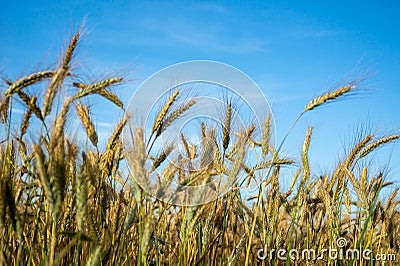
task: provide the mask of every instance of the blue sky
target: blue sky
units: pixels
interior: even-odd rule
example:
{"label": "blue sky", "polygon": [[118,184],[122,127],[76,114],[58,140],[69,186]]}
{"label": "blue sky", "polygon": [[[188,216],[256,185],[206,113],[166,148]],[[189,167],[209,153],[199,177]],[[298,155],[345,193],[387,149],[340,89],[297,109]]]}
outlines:
{"label": "blue sky", "polygon": [[[67,41],[82,20],[86,18],[85,36],[79,50],[77,62],[100,78],[114,69],[130,68],[129,77],[133,81],[119,90],[118,94],[127,104],[130,97],[142,81],[157,71],[172,64],[188,60],[205,59],[220,61],[231,65],[245,72],[259,85],[272,106],[276,121],[278,139],[282,137],[292,122],[303,109],[306,103],[314,97],[325,92],[334,85],[348,80],[349,74],[369,69],[364,90],[352,97],[307,114],[294,130],[283,152],[295,157],[299,155],[306,129],[311,124],[315,126],[314,138],[311,147],[311,162],[316,174],[327,171],[353,140],[352,135],[357,125],[369,122],[372,130],[382,134],[399,133],[400,65],[400,19],[398,15],[400,4],[396,1],[220,1],[213,2],[169,1],[162,2],[144,1],[98,1],[8,1],[2,4],[4,12],[0,18],[0,33],[3,40],[0,44],[0,74],[15,79],[36,69],[39,62],[44,66],[56,61]],[[381,150],[384,155],[376,158],[382,166],[392,153],[392,174],[400,173],[400,147],[392,145]],[[115,118],[104,111],[102,102],[95,106],[100,117],[98,129],[109,133],[108,124],[115,124]]]}

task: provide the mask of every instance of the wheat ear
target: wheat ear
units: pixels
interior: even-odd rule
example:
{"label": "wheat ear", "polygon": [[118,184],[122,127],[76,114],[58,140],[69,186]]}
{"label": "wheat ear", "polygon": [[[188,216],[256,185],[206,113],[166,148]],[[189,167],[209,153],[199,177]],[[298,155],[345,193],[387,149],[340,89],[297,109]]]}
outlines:
{"label": "wheat ear", "polygon": [[341,87],[334,91],[333,92],[329,92],[314,99],[309,102],[306,106],[304,111],[310,111],[323,104],[327,102],[332,101],[348,93],[356,87],[355,85],[348,85]]}
{"label": "wheat ear", "polygon": [[356,158],[357,154],[367,145],[367,143],[371,141],[374,135],[372,134],[370,134],[358,143],[352,150],[346,159],[344,163],[344,167],[346,168],[350,168]]}
{"label": "wheat ear", "polygon": [[366,156],[371,152],[377,148],[385,144],[396,140],[400,138],[400,135],[392,135],[394,136],[385,137],[378,140],[368,145],[363,149],[359,155],[360,158],[362,158]]}
{"label": "wheat ear", "polygon": [[265,120],[264,124],[264,128],[261,141],[261,145],[262,155],[264,158],[266,157],[268,153],[268,149],[270,138],[271,119],[271,114],[268,114],[267,118]]}
{"label": "wheat ear", "polygon": [[8,89],[5,94],[7,96],[11,96],[11,95],[20,91],[24,88],[48,78],[53,77],[55,73],[52,71],[41,71],[43,72],[39,72],[32,74],[26,76],[13,83]]}
{"label": "wheat ear", "polygon": [[68,47],[63,60],[62,66],[65,68],[69,68],[69,65],[71,61],[72,57],[78,43],[80,36],[81,32],[79,29],[78,31],[71,40]]}
{"label": "wheat ear", "polygon": [[309,127],[303,145],[302,157],[303,169],[304,173],[303,173],[302,183],[304,184],[303,182],[307,182],[310,178],[310,170],[309,166],[308,153],[311,139],[312,131],[312,127]]}
{"label": "wheat ear", "polygon": [[[110,101],[122,109],[124,109],[124,106],[122,102],[115,94],[108,90],[104,88],[102,88],[97,90],[94,92],[98,94],[101,96]],[[84,83],[73,82],[72,85],[77,88],[82,89],[82,90],[87,88],[88,85],[82,84]]]}
{"label": "wheat ear", "polygon": [[181,133],[181,139],[184,146],[184,148],[188,158],[191,158],[191,155],[188,143],[183,133]]}
{"label": "wheat ear", "polygon": [[162,123],[170,108],[179,94],[179,90],[176,90],[171,96],[168,100],[166,104],[164,105],[162,109],[158,114],[153,125],[151,134],[155,133],[160,127]]}
{"label": "wheat ear", "polygon": [[51,138],[51,146],[52,148],[56,147],[59,142],[61,136],[62,136],[67,118],[66,117],[69,110],[69,108],[72,102],[72,98],[67,98],[64,103],[64,104],[61,109],[61,110],[56,119],[53,132]]}
{"label": "wheat ear", "polygon": [[53,104],[55,96],[59,88],[61,88],[63,82],[68,73],[68,70],[63,68],[64,67],[60,67],[55,73],[50,83],[45,95],[43,99],[43,108],[42,106],[43,113],[43,117],[45,117],[50,114]]}
{"label": "wheat ear", "polygon": [[86,96],[90,94],[96,93],[100,90],[110,86],[121,82],[122,80],[123,79],[119,77],[117,78],[112,78],[101,81],[100,82],[84,86],[84,87],[73,96],[73,100],[75,100]]}
{"label": "wheat ear", "polygon": [[231,102],[228,102],[227,104],[225,118],[223,132],[223,142],[224,154],[227,149],[229,145],[230,139],[231,118],[232,116],[232,106]]}
{"label": "wheat ear", "polygon": [[20,130],[20,135],[22,139],[23,134],[24,136],[26,132],[29,125],[29,121],[31,117],[33,112],[33,107],[31,106],[35,106],[37,98],[36,97],[32,97],[28,106],[28,109],[24,115]]}
{"label": "wheat ear", "polygon": [[29,107],[29,105],[31,109],[32,107],[32,112],[34,113],[36,117],[42,121],[44,120],[42,114],[41,110],[39,108],[36,104],[36,100],[32,105],[31,101],[31,97],[26,94],[25,92],[19,90],[18,95],[23,102]]}
{"label": "wheat ear", "polygon": [[162,162],[166,161],[165,160],[172,151],[173,150],[173,146],[171,143],[170,145],[166,147],[154,161],[152,167],[151,171],[149,172],[152,172],[160,166]]}
{"label": "wheat ear", "polygon": [[85,106],[80,103],[78,103],[76,107],[77,112],[89,138],[89,139],[94,146],[97,146],[98,140],[98,138],[97,133],[93,124],[90,118],[89,111],[89,107]]}
{"label": "wheat ear", "polygon": [[59,88],[61,88],[64,81],[67,75],[69,75],[70,67],[69,65],[71,61],[73,54],[78,42],[80,35],[80,30],[74,36],[70,42],[64,57],[61,65],[55,73],[50,83],[43,100],[43,117],[46,117],[51,111],[53,104],[55,96]]}
{"label": "wheat ear", "polygon": [[[173,112],[168,116],[165,118],[163,124],[162,122],[160,133],[161,133],[178,118],[196,103],[196,101],[192,99],[193,100],[191,100]],[[158,132],[157,133],[158,135]]]}
{"label": "wheat ear", "polygon": [[107,148],[106,146],[107,151],[111,151],[115,146],[119,138],[122,133],[122,131],[126,124],[129,118],[129,116],[124,116],[122,120],[119,123],[114,131],[107,144]]}
{"label": "wheat ear", "polygon": [[124,106],[122,102],[115,94],[110,91],[106,89],[99,89],[96,93],[107,99],[122,109],[124,109]]}
{"label": "wheat ear", "polygon": [[206,137],[206,127],[204,122],[202,122],[201,125],[201,132],[202,140],[204,141]]}
{"label": "wheat ear", "polygon": [[2,100],[0,104],[0,111],[1,119],[3,123],[6,123],[8,116],[9,109],[10,103],[10,96],[5,96]]}

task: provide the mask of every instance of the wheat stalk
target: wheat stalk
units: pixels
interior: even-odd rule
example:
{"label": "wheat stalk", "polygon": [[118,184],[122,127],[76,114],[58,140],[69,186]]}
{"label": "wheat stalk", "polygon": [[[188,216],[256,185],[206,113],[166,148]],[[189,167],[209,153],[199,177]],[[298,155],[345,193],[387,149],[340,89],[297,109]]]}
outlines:
{"label": "wheat stalk", "polygon": [[[122,107],[102,82],[93,84],[74,83],[77,93],[71,98],[64,99],[50,129],[44,121],[36,127],[31,118],[39,109],[39,119],[45,111],[37,106],[36,96],[31,96],[22,88],[9,95],[0,95],[0,108],[3,119],[7,120],[0,133],[0,243],[7,243],[0,253],[0,265],[27,264],[71,265],[90,264],[123,265],[143,264],[176,265],[224,265],[274,264],[257,260],[257,249],[263,244],[265,251],[276,249],[320,249],[334,246],[338,237],[346,237],[350,248],[369,248],[375,254],[385,252],[399,255],[400,215],[397,185],[384,196],[387,200],[381,201],[381,189],[394,183],[385,181],[387,172],[369,177],[375,167],[374,162],[359,166],[355,163],[386,143],[398,140],[399,135],[376,139],[371,135],[362,138],[333,170],[333,174],[324,174],[310,181],[312,168],[309,161],[312,126],[308,129],[301,147],[300,164],[286,171],[281,168],[293,161],[280,157],[281,145],[276,149],[270,145],[272,116],[266,118],[260,128],[244,121],[249,126],[242,132],[233,132],[234,112],[230,114],[229,131],[224,120],[220,128],[221,138],[216,137],[216,129],[203,123],[198,130],[202,145],[191,144],[187,135],[180,134],[182,146],[185,150],[170,162],[166,162],[171,155],[172,144],[151,156],[144,142],[149,139],[145,127],[136,127],[132,134],[132,149],[124,152],[121,134],[128,119],[124,117],[112,133],[103,152],[92,145],[79,145],[75,136],[67,134],[66,125],[69,121],[68,111],[74,101],[82,97],[98,94]],[[185,114],[191,99],[178,103],[178,93],[161,119],[154,133],[165,130],[171,123]],[[89,107],[77,101],[74,107],[89,136],[95,129]],[[237,180],[242,171],[248,174],[246,186],[250,185],[256,172],[261,180],[249,195],[243,195]],[[14,126],[20,117],[13,114],[12,96],[17,94],[27,108],[20,127]],[[204,206],[178,206],[170,203],[196,204],[227,187],[225,195]],[[343,91],[335,95],[329,94],[308,105],[308,111],[348,93]],[[60,66],[68,69],[79,36],[72,40]],[[25,136],[32,129],[31,136],[41,144],[30,146]],[[300,259],[285,262],[302,265],[313,261]],[[223,134],[229,135],[226,153],[222,154],[224,141]],[[185,192],[195,186],[199,189],[195,195]],[[258,143],[252,139],[259,131],[261,136]],[[6,79],[6,90],[15,85]],[[203,190],[205,184],[216,192]],[[51,92],[58,96],[59,81],[56,90]],[[247,157],[252,164],[248,165],[243,159]],[[151,197],[144,191],[148,191],[159,199]],[[288,191],[281,192],[288,185]]]}

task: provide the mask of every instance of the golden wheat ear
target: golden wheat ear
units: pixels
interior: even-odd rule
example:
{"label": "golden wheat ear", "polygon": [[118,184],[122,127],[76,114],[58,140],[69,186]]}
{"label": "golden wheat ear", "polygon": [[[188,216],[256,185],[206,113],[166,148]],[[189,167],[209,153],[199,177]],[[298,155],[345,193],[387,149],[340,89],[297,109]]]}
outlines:
{"label": "golden wheat ear", "polygon": [[[117,96],[109,90],[105,88],[101,88],[94,91],[97,94],[101,96],[115,104],[117,106],[124,110],[124,106],[122,102],[118,96]],[[84,83],[73,82],[72,84],[73,86],[82,90],[86,89],[88,85],[82,84]],[[122,82],[122,79],[121,80]]]}
{"label": "golden wheat ear", "polygon": [[130,117],[130,115],[125,115],[118,124],[114,131],[112,135],[109,139],[106,147],[106,151],[112,151],[115,146],[120,138],[121,135],[123,131],[123,129],[126,125]]}
{"label": "golden wheat ear", "polygon": [[18,94],[19,98],[25,103],[28,108],[32,108],[32,111],[39,120],[44,121],[41,110],[40,109],[37,105],[36,103],[36,99],[34,102],[31,101],[33,97],[37,97],[35,96],[32,97],[32,98],[24,92],[23,91],[19,91]]}
{"label": "golden wheat ear", "polygon": [[232,114],[232,103],[229,101],[228,100],[226,107],[225,118],[223,128],[223,143],[224,155],[230,143],[230,138]]}
{"label": "golden wheat ear", "polygon": [[80,103],[78,103],[76,107],[77,112],[88,136],[91,143],[95,146],[97,146],[98,140],[97,132],[96,131],[93,123],[91,120],[88,106],[85,106]]}
{"label": "golden wheat ear", "polygon": [[308,153],[310,145],[312,132],[313,128],[310,126],[307,132],[303,145],[302,157],[303,169],[303,178],[304,182],[307,182],[310,178],[311,173],[310,172],[309,161],[308,157]]}
{"label": "golden wheat ear", "polygon": [[122,82],[123,78],[119,77],[115,78],[106,79],[102,81],[95,83],[87,85],[85,85],[78,83],[73,83],[73,85],[79,88],[81,89],[73,96],[73,100],[76,100],[81,98],[98,92],[112,85],[114,85]]}
{"label": "golden wheat ear", "polygon": [[184,104],[180,107],[171,113],[169,116],[165,117],[165,118],[161,125],[160,130],[157,130],[157,137],[169,127],[174,121],[180,117],[194,105],[197,102],[193,99],[188,102]]}
{"label": "golden wheat ear", "polygon": [[393,136],[384,137],[371,143],[368,145],[360,152],[359,157],[362,158],[366,156],[371,152],[381,146],[388,143],[398,140],[400,137],[400,135],[391,135]]}
{"label": "golden wheat ear", "polygon": [[304,110],[305,111],[310,111],[326,103],[334,100],[342,96],[343,96],[353,90],[356,86],[354,85],[348,85],[341,87],[336,90],[332,92],[329,92],[314,99],[309,102],[306,106]]}
{"label": "golden wheat ear", "polygon": [[268,155],[268,149],[270,141],[271,129],[271,114],[269,113],[264,122],[264,124],[261,141],[262,156],[265,157]]}
{"label": "golden wheat ear", "polygon": [[26,133],[29,125],[29,121],[32,115],[34,107],[36,106],[36,103],[37,97],[35,96],[31,98],[28,106],[28,110],[25,112],[22,123],[21,122],[20,133],[20,137],[22,140],[22,138]]}
{"label": "golden wheat ear", "polygon": [[0,114],[2,123],[5,124],[7,120],[9,111],[10,101],[10,96],[5,96],[0,103]]}
{"label": "golden wheat ear", "polygon": [[165,104],[161,110],[158,114],[153,124],[151,134],[154,134],[162,125],[162,123],[167,114],[171,107],[174,102],[179,94],[179,90],[177,89],[171,96]]}
{"label": "golden wheat ear", "polygon": [[71,40],[60,65],[54,74],[43,99],[43,104],[42,108],[43,112],[43,118],[50,114],[53,105],[54,99],[57,93],[62,87],[65,79],[70,73],[70,63],[72,59],[75,50],[81,33],[80,29],[74,36]]}
{"label": "golden wheat ear", "polygon": [[54,125],[54,128],[51,136],[50,143],[50,148],[53,149],[60,143],[61,138],[64,134],[65,125],[67,120],[67,115],[71,105],[73,101],[72,98],[67,98],[64,103],[60,111],[60,112],[56,118]]}
{"label": "golden wheat ear", "polygon": [[10,96],[16,93],[17,93],[26,87],[52,77],[55,75],[55,71],[41,71],[43,72],[39,72],[28,75],[18,80],[11,85],[9,87],[5,94],[6,96]]}
{"label": "golden wheat ear", "polygon": [[173,148],[173,144],[170,144],[164,149],[162,151],[159,155],[154,161],[150,172],[152,172],[158,168],[166,159],[171,152],[172,152]]}

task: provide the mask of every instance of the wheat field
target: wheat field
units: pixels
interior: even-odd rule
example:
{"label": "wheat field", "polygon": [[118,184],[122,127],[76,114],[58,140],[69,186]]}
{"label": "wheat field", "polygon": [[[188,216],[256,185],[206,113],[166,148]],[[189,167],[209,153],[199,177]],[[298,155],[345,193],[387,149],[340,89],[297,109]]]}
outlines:
{"label": "wheat field", "polygon": [[[251,125],[242,132],[232,132],[232,103],[227,103],[222,127],[211,128],[202,123],[198,132],[203,140],[201,148],[188,142],[184,133],[178,137],[184,149],[178,162],[168,162],[172,146],[156,153],[151,144],[179,117],[190,111],[197,101],[188,98],[186,105],[174,106],[182,91],[173,91],[155,118],[150,135],[142,128],[136,127],[132,133],[133,151],[127,153],[120,137],[129,120],[127,115],[123,116],[103,148],[99,145],[100,141],[89,102],[95,94],[115,104],[115,109],[124,109],[124,104],[112,90],[124,81],[124,77],[114,77],[86,84],[74,72],[72,64],[81,32],[77,31],[71,40],[62,58],[55,69],[44,69],[13,80],[5,80],[0,99],[1,130],[0,152],[0,265],[340,265],[397,265],[395,261],[375,261],[363,259],[299,258],[281,260],[275,253],[266,259],[260,259],[258,251],[314,249],[317,255],[323,255],[323,250],[337,245],[339,238],[347,244],[340,249],[369,249],[373,254],[393,254],[400,257],[400,219],[398,189],[384,171],[380,172],[371,164],[362,163],[378,148],[399,139],[399,134],[380,136],[370,133],[358,137],[358,141],[341,161],[332,163],[332,172],[317,177],[309,163],[309,150],[313,137],[312,125],[304,135],[304,142],[297,147],[302,147],[301,158],[288,158],[281,154],[284,141],[277,147],[271,145],[271,117],[267,116],[261,128]],[[215,176],[226,176],[232,189],[216,200],[204,205],[176,206],[151,196],[137,183],[144,183],[150,174],[161,169],[164,181],[158,184],[157,190],[162,194],[173,180],[184,186],[208,183]],[[319,107],[344,97],[358,88],[360,82],[352,81],[310,101],[296,121],[309,112],[317,112]],[[80,119],[80,134],[85,135],[87,145],[80,145],[67,129],[73,119]],[[241,190],[261,177],[255,195],[242,195]],[[19,122],[13,111],[17,103],[24,105],[24,113]],[[195,160],[206,161],[211,155],[212,161],[198,170],[190,164]],[[258,160],[248,163],[243,159],[249,152],[258,154]],[[291,168],[294,174],[289,180],[282,178],[282,169]],[[392,194],[381,193],[383,188],[391,188]],[[38,84],[47,88],[45,92],[36,90]],[[126,170],[127,160],[130,166],[130,175]],[[240,182],[235,178],[239,175],[245,176]]]}

